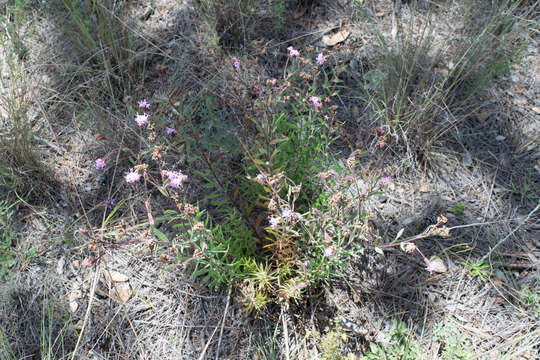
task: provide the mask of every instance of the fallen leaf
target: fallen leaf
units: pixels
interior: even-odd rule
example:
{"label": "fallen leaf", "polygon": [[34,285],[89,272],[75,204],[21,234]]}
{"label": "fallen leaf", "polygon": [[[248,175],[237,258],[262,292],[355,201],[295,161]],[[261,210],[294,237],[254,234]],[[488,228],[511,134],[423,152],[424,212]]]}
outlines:
{"label": "fallen leaf", "polygon": [[125,275],[119,272],[115,271],[111,271],[107,273],[106,274],[107,279],[114,282],[125,282],[129,280],[129,278]]}
{"label": "fallen leaf", "polygon": [[70,292],[69,297],[69,307],[71,312],[74,313],[77,311],[78,307],[79,306],[77,301],[76,300],[82,297],[82,292],[78,289],[74,289]]}
{"label": "fallen leaf", "polygon": [[78,307],[78,303],[75,301],[70,301],[69,306],[71,312],[74,313],[77,311]]}
{"label": "fallen leaf", "polygon": [[441,273],[443,273],[447,271],[448,270],[446,265],[444,261],[438,257],[435,256],[430,259],[431,267],[432,268],[434,272]]}
{"label": "fallen leaf", "polygon": [[513,93],[520,94],[522,94],[526,92],[527,90],[524,88],[518,85],[513,85],[510,89]]}
{"label": "fallen leaf", "polygon": [[350,34],[350,30],[346,29],[344,29],[332,35],[327,35],[323,36],[322,40],[325,45],[328,46],[333,46],[346,40],[347,38]]}
{"label": "fallen leaf", "polygon": [[124,303],[128,301],[130,299],[131,295],[131,291],[128,282],[121,282],[113,284],[113,287],[110,292],[110,297],[114,300],[118,302]]}
{"label": "fallen leaf", "polygon": [[420,192],[425,193],[429,192],[429,186],[426,184],[422,184],[421,186],[420,184],[419,190]]}
{"label": "fallen leaf", "polygon": [[532,107],[532,110],[538,114],[540,114],[540,107]]}

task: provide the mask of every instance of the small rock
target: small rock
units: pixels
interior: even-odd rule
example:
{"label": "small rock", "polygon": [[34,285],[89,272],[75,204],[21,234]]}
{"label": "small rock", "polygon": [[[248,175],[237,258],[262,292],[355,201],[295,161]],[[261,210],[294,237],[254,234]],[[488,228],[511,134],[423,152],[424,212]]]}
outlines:
{"label": "small rock", "polygon": [[506,137],[501,135],[497,135],[496,138],[496,140],[500,142],[505,140],[506,138]]}

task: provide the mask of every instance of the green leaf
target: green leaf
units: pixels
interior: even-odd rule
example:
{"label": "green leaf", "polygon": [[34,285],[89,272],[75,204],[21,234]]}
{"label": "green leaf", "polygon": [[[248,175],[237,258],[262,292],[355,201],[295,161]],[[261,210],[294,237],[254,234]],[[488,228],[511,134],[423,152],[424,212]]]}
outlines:
{"label": "green leaf", "polygon": [[396,241],[403,235],[404,229],[403,227],[402,229],[400,229],[395,238],[394,241]]}
{"label": "green leaf", "polygon": [[169,241],[165,234],[159,230],[154,226],[152,226],[152,235],[158,236],[157,237],[157,238],[164,242],[169,242]]}
{"label": "green leaf", "polygon": [[375,247],[375,252],[379,254],[384,255],[384,253],[382,249],[378,247]]}
{"label": "green leaf", "polygon": [[109,222],[117,211],[122,204],[123,204],[124,200],[121,200],[114,208],[110,213],[105,220],[103,224],[103,227],[105,227]]}

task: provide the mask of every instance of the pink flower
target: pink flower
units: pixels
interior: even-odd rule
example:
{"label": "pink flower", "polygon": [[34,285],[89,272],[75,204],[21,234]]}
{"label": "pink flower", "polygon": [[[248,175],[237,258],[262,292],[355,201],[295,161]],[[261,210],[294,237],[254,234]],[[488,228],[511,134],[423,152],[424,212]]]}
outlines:
{"label": "pink flower", "polygon": [[135,116],[135,120],[137,123],[139,127],[141,127],[145,125],[148,121],[149,115],[145,113],[146,114],[138,114]]}
{"label": "pink flower", "polygon": [[328,258],[334,257],[333,256],[335,252],[336,248],[335,246],[334,246],[329,246],[329,247],[325,249],[324,256]]}
{"label": "pink flower", "polygon": [[138,103],[139,108],[143,110],[149,110],[150,108],[150,104],[145,100],[143,100]]}
{"label": "pink flower", "polygon": [[383,184],[387,184],[387,185],[392,183],[392,178],[390,176],[386,176],[382,178],[381,181]]}
{"label": "pink flower", "polygon": [[298,51],[293,48],[294,47],[290,46],[287,48],[288,54],[289,56],[295,58],[295,57],[299,57],[299,55],[300,55]]}
{"label": "pink flower", "polygon": [[279,217],[269,217],[269,220],[270,226],[272,229],[276,229],[279,223],[280,219]]}
{"label": "pink flower", "polygon": [[103,169],[105,166],[105,160],[100,158],[96,160],[95,161],[95,165],[97,169]]}
{"label": "pink flower", "polygon": [[129,172],[125,174],[125,178],[126,182],[133,185],[138,181],[139,181],[141,176],[138,172],[131,168]]}
{"label": "pink flower", "polygon": [[178,172],[167,171],[167,176],[170,182],[171,183],[169,185],[173,188],[177,188],[181,187],[188,177],[180,171]]}
{"label": "pink flower", "polygon": [[326,57],[322,54],[324,53],[320,53],[320,55],[319,53],[316,59],[316,61],[319,65],[323,65],[325,63],[326,59]]}
{"label": "pink flower", "polygon": [[324,115],[323,117],[325,121],[328,121],[329,120],[329,116],[328,115]]}
{"label": "pink flower", "polygon": [[240,63],[238,59],[236,57],[232,57],[231,60],[233,67],[237,69],[240,67]]}
{"label": "pink flower", "polygon": [[322,104],[320,98],[316,96],[311,96],[309,100],[310,100],[312,104],[315,109],[316,110],[320,110],[322,108]]}

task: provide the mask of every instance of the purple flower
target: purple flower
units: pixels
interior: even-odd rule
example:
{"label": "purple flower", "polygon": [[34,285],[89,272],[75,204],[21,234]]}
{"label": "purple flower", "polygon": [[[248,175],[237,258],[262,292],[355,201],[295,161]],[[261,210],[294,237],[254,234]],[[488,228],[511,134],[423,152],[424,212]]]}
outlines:
{"label": "purple flower", "polygon": [[318,216],[319,215],[319,211],[317,209],[313,209],[312,211],[312,215],[314,216]]}
{"label": "purple flower", "polygon": [[327,121],[329,120],[329,116],[328,115],[324,115],[323,118],[326,122]]}
{"label": "purple flower", "polygon": [[140,180],[141,175],[136,171],[134,169],[130,169],[130,171],[125,174],[125,178],[126,182],[133,185]]}
{"label": "purple flower", "polygon": [[321,99],[319,97],[315,96],[311,96],[309,100],[310,100],[315,110],[320,110],[322,107]]}
{"label": "purple flower", "polygon": [[107,200],[104,201],[104,204],[109,208],[107,209],[111,210],[116,206],[117,202],[117,198],[113,198],[113,199],[109,201]]}
{"label": "purple flower", "polygon": [[288,54],[289,56],[295,58],[295,57],[299,57],[299,55],[300,55],[298,51],[293,48],[294,47],[290,46],[287,48]]}
{"label": "purple flower", "polygon": [[104,168],[106,164],[105,165],[105,160],[101,158],[97,158],[99,159],[95,160],[95,167],[98,169],[102,169]]}
{"label": "purple flower", "polygon": [[138,114],[135,116],[135,120],[137,123],[139,127],[141,127],[145,125],[148,121],[149,115],[145,113],[146,114]]}
{"label": "purple flower", "polygon": [[138,103],[139,108],[143,110],[149,110],[150,108],[150,104],[145,100],[143,100]]}
{"label": "purple flower", "polygon": [[170,186],[173,188],[177,188],[181,187],[188,177],[180,171],[178,172],[167,171],[167,176],[170,182]]}
{"label": "purple flower", "polygon": [[390,176],[386,176],[382,178],[381,181],[383,184],[387,184],[387,185],[392,183],[392,178]]}
{"label": "purple flower", "polygon": [[282,218],[292,221],[301,216],[300,215],[300,214],[296,212],[295,212],[288,208],[284,208],[283,210],[282,208]]}
{"label": "purple flower", "polygon": [[276,229],[279,223],[280,219],[279,217],[269,217],[269,222],[270,226],[272,229]]}
{"label": "purple flower", "polygon": [[238,59],[236,57],[232,57],[231,60],[231,62],[234,68],[238,69],[240,67],[240,63]]}
{"label": "purple flower", "polygon": [[324,53],[320,53],[320,55],[319,53],[316,59],[316,61],[319,65],[323,65],[325,63],[326,59],[326,57],[322,54]]}
{"label": "purple flower", "polygon": [[173,128],[167,128],[167,134],[172,136],[176,134],[176,130]]}
{"label": "purple flower", "polygon": [[262,184],[264,184],[266,182],[267,178],[268,177],[264,174],[260,173],[255,177],[256,181]]}

